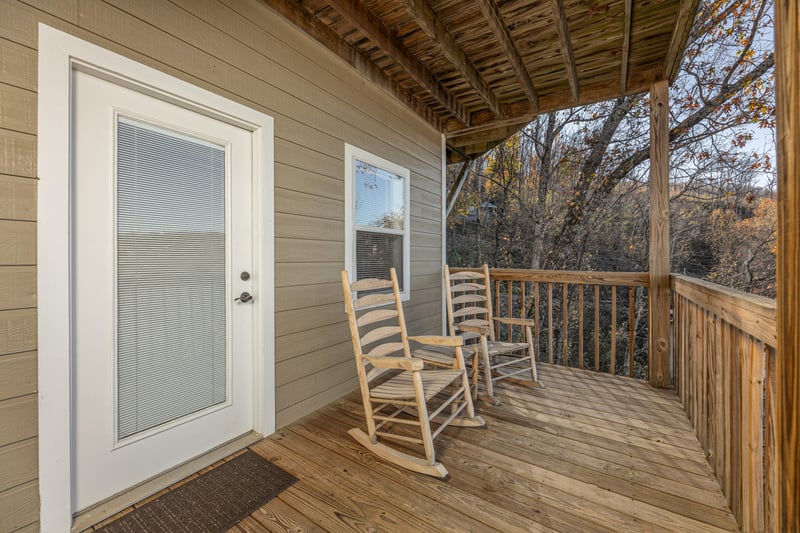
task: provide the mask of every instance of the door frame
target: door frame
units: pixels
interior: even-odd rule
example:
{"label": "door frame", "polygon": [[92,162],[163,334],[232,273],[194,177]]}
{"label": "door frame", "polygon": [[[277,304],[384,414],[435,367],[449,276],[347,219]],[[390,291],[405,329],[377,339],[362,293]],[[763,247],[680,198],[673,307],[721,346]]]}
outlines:
{"label": "door frame", "polygon": [[38,392],[40,524],[42,531],[69,531],[72,525],[72,441],[74,426],[72,422],[72,332],[71,175],[71,129],[72,73],[78,70],[253,132],[253,215],[254,299],[253,366],[254,431],[264,436],[275,432],[274,219],[274,122],[272,117],[44,24],[40,24],[38,67],[38,222],[37,226],[38,358]]}

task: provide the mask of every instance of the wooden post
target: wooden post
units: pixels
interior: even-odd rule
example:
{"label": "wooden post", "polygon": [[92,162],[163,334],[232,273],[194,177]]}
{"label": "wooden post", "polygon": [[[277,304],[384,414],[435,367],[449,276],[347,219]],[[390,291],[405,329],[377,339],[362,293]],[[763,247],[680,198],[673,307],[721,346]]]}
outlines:
{"label": "wooden post", "polygon": [[774,504],[775,531],[800,531],[800,375],[800,169],[800,9],[797,0],[775,0],[775,63],[777,138],[778,201],[777,216],[777,239],[778,249],[776,261],[777,293],[776,421],[777,468],[778,476],[776,500],[766,505]]}
{"label": "wooden post", "polygon": [[650,90],[650,172],[649,176],[650,228],[649,261],[650,284],[649,289],[649,372],[651,385],[664,388],[670,387],[670,295],[669,280],[670,268],[669,245],[669,145],[668,140],[669,122],[669,103],[668,80],[653,83]]}

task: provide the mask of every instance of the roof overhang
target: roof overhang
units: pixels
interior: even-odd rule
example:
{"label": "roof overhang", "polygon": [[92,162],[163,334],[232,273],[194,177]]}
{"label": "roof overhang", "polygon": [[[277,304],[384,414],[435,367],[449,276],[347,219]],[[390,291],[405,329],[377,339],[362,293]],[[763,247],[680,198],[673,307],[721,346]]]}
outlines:
{"label": "roof overhang", "polygon": [[700,0],[262,0],[445,134],[451,161],[481,154],[513,134],[539,114],[643,92],[655,82],[675,78]]}

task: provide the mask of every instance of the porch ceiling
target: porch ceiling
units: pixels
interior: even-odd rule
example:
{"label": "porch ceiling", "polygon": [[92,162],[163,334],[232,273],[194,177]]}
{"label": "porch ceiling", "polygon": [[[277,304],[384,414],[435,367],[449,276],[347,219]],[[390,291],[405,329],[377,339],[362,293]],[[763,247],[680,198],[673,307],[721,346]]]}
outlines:
{"label": "porch ceiling", "polygon": [[700,0],[262,0],[404,103],[447,135],[450,156],[457,158],[482,153],[519,129],[539,114],[644,91],[655,81],[674,78]]}

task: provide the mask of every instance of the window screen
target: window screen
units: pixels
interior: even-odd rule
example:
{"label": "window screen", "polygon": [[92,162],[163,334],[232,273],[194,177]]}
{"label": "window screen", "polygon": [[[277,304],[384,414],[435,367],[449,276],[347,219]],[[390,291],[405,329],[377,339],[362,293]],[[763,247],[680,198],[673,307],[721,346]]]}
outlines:
{"label": "window screen", "polygon": [[118,439],[124,438],[226,401],[226,262],[225,239],[225,150],[218,146],[121,117],[117,126],[117,296],[118,330],[117,365]]}

